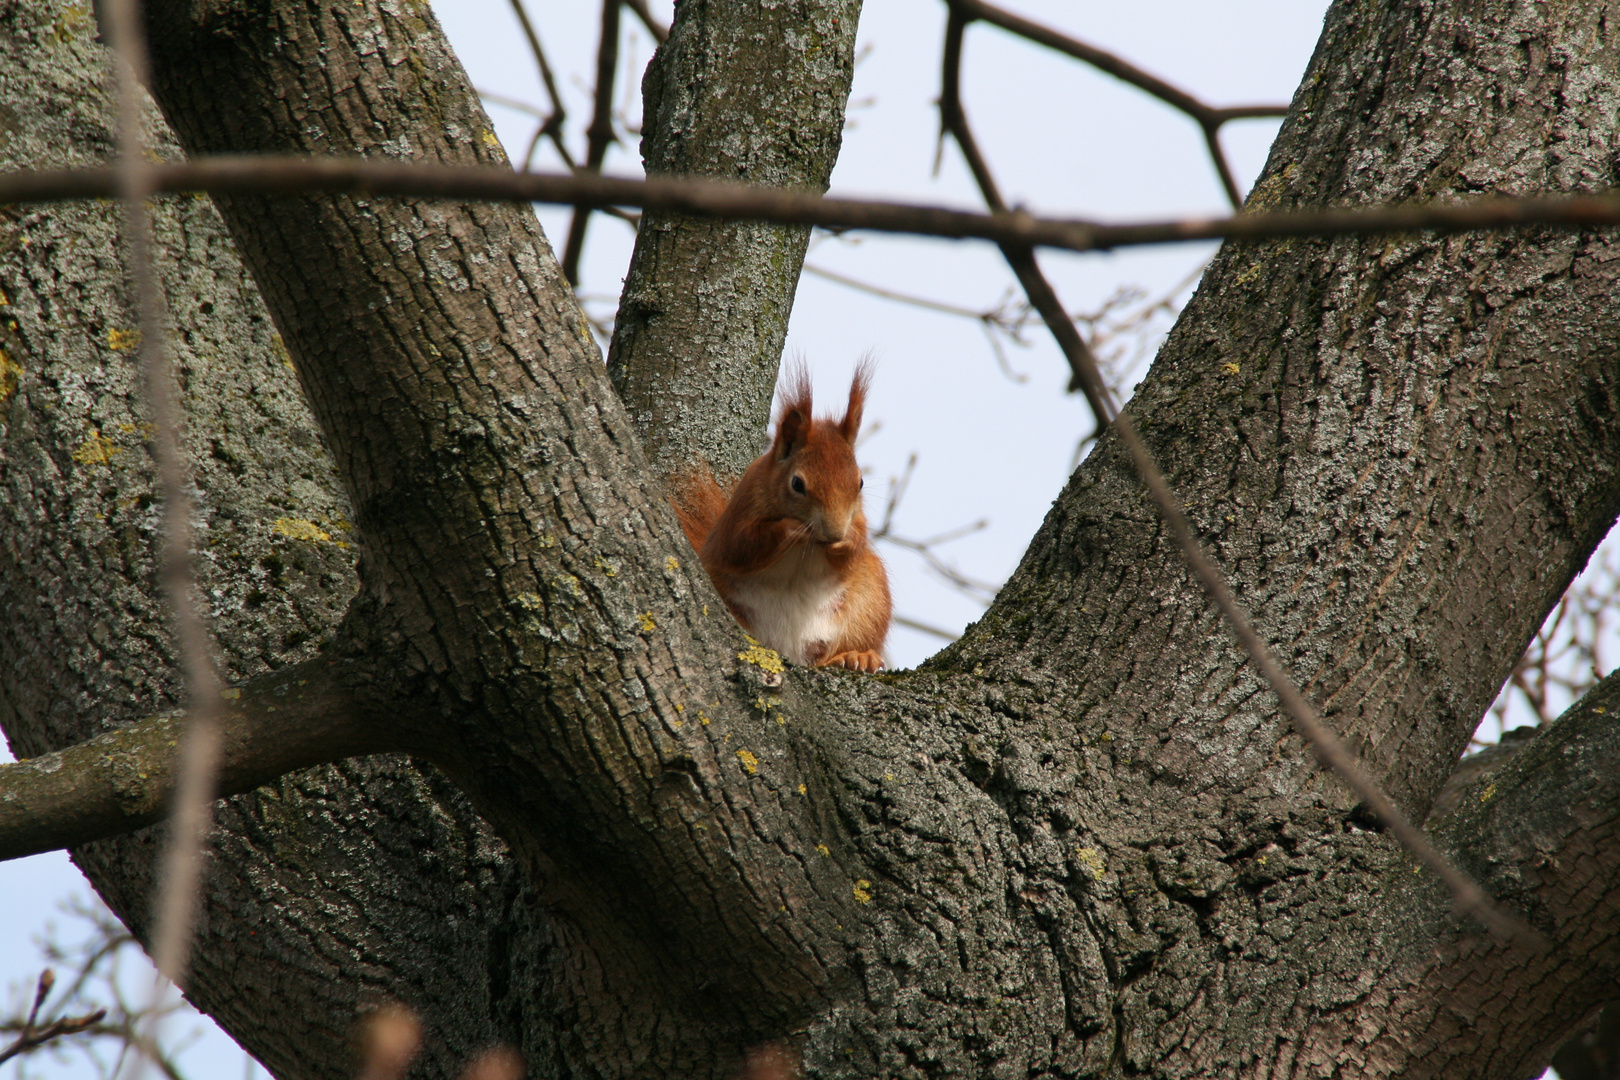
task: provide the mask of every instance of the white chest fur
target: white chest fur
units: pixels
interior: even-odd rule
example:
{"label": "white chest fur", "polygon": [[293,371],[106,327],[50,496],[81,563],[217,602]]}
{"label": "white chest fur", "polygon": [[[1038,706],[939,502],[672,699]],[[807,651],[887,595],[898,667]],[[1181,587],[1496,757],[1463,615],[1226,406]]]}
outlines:
{"label": "white chest fur", "polygon": [[843,604],[844,588],[821,548],[814,543],[802,543],[789,548],[775,564],[760,572],[738,580],[733,601],[746,612],[756,639],[798,664],[813,664],[839,636],[837,617]]}

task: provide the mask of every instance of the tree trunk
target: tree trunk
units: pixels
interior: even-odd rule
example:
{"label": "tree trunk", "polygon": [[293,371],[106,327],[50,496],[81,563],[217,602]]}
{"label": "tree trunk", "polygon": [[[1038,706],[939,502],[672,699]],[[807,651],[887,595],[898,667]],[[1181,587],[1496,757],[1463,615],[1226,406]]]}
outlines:
{"label": "tree trunk", "polygon": [[[222,818],[193,998],[282,1076],[343,1076],[353,1006],[396,996],[423,1013],[431,1042],[420,1075],[453,1075],[471,1051],[497,1038],[520,1046],[534,1076],[734,1076],[748,1047],[782,1042],[817,1076],[1527,1076],[1616,979],[1620,851],[1620,680],[1609,679],[1434,826],[1456,858],[1553,943],[1544,954],[1489,938],[1319,771],[1194,584],[1116,444],[1107,437],[1076,473],[986,618],[920,671],[879,677],[760,668],[684,545],[656,482],[674,446],[703,448],[735,398],[759,426],[792,284],[778,273],[773,313],[724,308],[746,347],[620,346],[614,375],[630,399],[702,375],[647,453],[527,208],[336,197],[221,200],[221,216],[264,301],[247,286],[206,203],[165,200],[160,236],[188,258],[167,272],[206,521],[203,581],[232,678],[294,663],[327,664],[366,713],[394,717],[390,740],[434,766],[381,757],[299,774],[231,804]],[[1226,245],[1130,407],[1194,523],[1295,678],[1407,810],[1421,817],[1521,649],[1620,509],[1620,245],[1602,232],[1538,231]],[[17,212],[0,262],[17,390],[4,401],[3,716],[19,752],[32,755],[173,704],[172,666],[150,568],[150,489],[119,336],[128,325],[105,206]],[[1613,187],[1620,76],[1604,3],[1338,3],[1251,205],[1277,207]],[[495,161],[488,125],[428,13],[391,4],[211,4],[151,3],[155,95],[186,154],[271,150]],[[105,118],[89,105],[94,51],[76,8],[17,1],[5,7],[12,162],[106,153]],[[682,3],[647,113],[652,148],[740,109],[758,119],[811,106],[750,95],[734,52],[692,48],[725,5]],[[668,228],[710,261],[670,263],[651,229],[625,298],[732,288],[738,228]],[[143,930],[152,836],[81,848],[79,860],[124,918]],[[785,39],[850,46],[854,12],[797,2],[774,9]],[[773,53],[782,81],[809,84],[849,65],[810,48]],[[821,124],[821,146],[789,181],[823,184],[838,134]],[[725,149],[699,141],[667,168],[713,174]],[[321,457],[281,357],[291,357],[331,457]],[[671,73],[714,89],[673,105]],[[801,257],[783,231],[766,261]],[[843,91],[815,82],[814,115]]]}

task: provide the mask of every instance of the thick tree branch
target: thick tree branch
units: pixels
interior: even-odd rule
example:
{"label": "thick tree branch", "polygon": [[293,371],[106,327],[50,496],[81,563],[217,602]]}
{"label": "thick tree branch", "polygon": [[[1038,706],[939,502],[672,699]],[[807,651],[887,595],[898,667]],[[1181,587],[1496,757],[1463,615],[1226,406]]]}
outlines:
{"label": "thick tree branch", "polygon": [[[840,860],[807,858],[831,793],[779,799],[763,825],[753,781],[760,760],[813,759],[798,728],[757,725],[758,680],[740,656],[740,639],[685,544],[532,213],[526,207],[336,196],[271,199],[234,195],[219,204],[262,290],[333,453],[363,536],[361,592],[339,648],[370,653],[392,676],[369,687],[368,710],[421,704],[406,737],[433,754],[548,890],[548,907],[567,922],[580,971],[601,972],[618,997],[591,1005],[598,1022],[674,1055],[716,1071],[713,1030],[674,1030],[660,1021],[662,1003],[703,998],[734,1037],[799,1021],[840,967],[854,899]],[[284,4],[273,32],[254,16],[175,3],[152,5],[155,94],[189,152],[335,149],[358,156],[408,144],[450,165],[497,160],[464,74],[446,63],[430,85],[394,82],[394,67],[418,49],[419,24],[361,5],[315,10]],[[333,112],[364,108],[389,122],[320,130],[261,88],[280,85],[288,99],[334,95]],[[413,117],[456,102],[457,122],[421,127]],[[334,267],[386,289],[332,290]],[[392,36],[364,54],[351,41],[380,27]],[[381,113],[368,96],[386,88],[397,108]]]}
{"label": "thick tree branch", "polygon": [[[497,208],[384,199],[362,196],[223,199],[334,446],[365,539],[365,582],[340,650],[361,649],[387,677],[356,691],[370,703],[420,705],[409,724],[513,842],[557,922],[515,948],[491,935],[474,946],[533,966],[490,973],[489,1013],[534,1036],[548,1073],[735,1076],[741,1046],[792,1036],[813,1073],[881,1076],[923,1061],[942,1074],[1287,1073],[1294,1043],[1278,1034],[1378,1018],[1361,976],[1382,945],[1424,958],[1459,935],[1435,889],[1421,897],[1422,927],[1383,918],[1422,877],[1316,771],[1188,578],[1115,441],[1104,441],[1061,498],[1001,602],[929,671],[876,679],[762,670],[701,607],[715,598],[688,568],[628,423],[595,371],[559,277],[530,224]],[[1546,328],[1611,343],[1612,265],[1602,234],[1519,237],[1228,246],[1132,410],[1145,438],[1270,640],[1361,738],[1369,768],[1423,800],[1427,775],[1517,633],[1615,505],[1612,354],[1532,337]],[[276,21],[174,3],[169,88],[193,149],[265,148],[477,158],[484,128],[458,75],[430,88],[435,125],[414,126],[437,45],[375,7],[275,5]],[[1340,146],[1385,147],[1387,139],[1354,133],[1283,151],[1294,170],[1261,187],[1262,202],[1341,197],[1313,171]],[[1363,34],[1339,33],[1381,71],[1412,71]],[[1376,112],[1332,97],[1309,110],[1323,124]],[[469,837],[425,813],[405,842]],[[1413,1042],[1390,1039],[1377,1060],[1401,1071]],[[1428,196],[1353,188],[1343,201]],[[281,913],[290,873],[263,891]],[[1449,57],[1463,38],[1442,25],[1436,44]],[[50,444],[74,463],[77,431]],[[370,956],[342,957],[343,970],[371,972]],[[498,886],[500,917],[525,907]],[[424,976],[462,954],[439,948]],[[1439,112],[1403,104],[1406,124]]]}
{"label": "thick tree branch", "polygon": [[[178,713],[132,723],[67,749],[0,766],[0,861],[82,844],[158,822],[167,815],[177,779],[179,742],[190,718]],[[320,658],[225,691],[217,714],[222,751],[215,785],[219,798],[246,792],[296,770],[353,756],[401,749],[396,736],[404,727],[368,716],[344,684],[344,665]]]}
{"label": "thick tree branch", "polygon": [[[513,952],[543,962],[551,938],[544,909],[514,900],[523,888],[515,862],[442,773],[393,753],[300,771],[217,807],[198,949],[186,992],[278,1076],[343,1080],[353,1076],[349,1021],[374,995],[407,1001],[438,1034],[423,1049],[423,1075],[451,1078],[483,1046],[520,1040],[511,1009],[494,1001]],[[17,381],[0,381],[0,645],[0,724],[18,757],[35,757],[181,705],[178,665],[152,552],[156,478],[146,444],[151,429],[129,349],[137,334],[122,275],[108,257],[121,243],[117,205],[82,202],[6,214],[0,342]],[[157,199],[158,264],[187,415],[185,448],[203,542],[195,566],[216,634],[213,658],[235,684],[316,656],[355,594],[356,529],[284,348],[210,200]],[[0,4],[0,58],[6,107],[28,118],[0,148],[5,167],[92,164],[114,143],[106,51],[80,6],[63,0]],[[133,933],[149,941],[158,836],[142,831],[76,848],[73,858]],[[155,108],[146,109],[150,144],[167,159],[180,156]],[[437,65],[432,41],[417,41],[416,58]],[[364,974],[334,979],[333,964]]]}
{"label": "thick tree branch", "polygon": [[[1494,906],[1478,885],[1436,850],[1425,835],[1357,764],[1353,756],[1299,690],[1255,628],[1250,615],[1236,599],[1222,571],[1209,559],[1157,463],[1143,442],[1130,415],[1121,413],[1091,352],[1042,271],[1031,248],[1003,244],[1002,250],[1032,306],[1039,312],[1071,366],[1071,389],[1083,390],[1098,428],[1113,427],[1192,571],[1317,757],[1346,783],[1412,855],[1446,882],[1458,907],[1502,935],[1540,944],[1533,931]],[[959,8],[953,6],[946,30],[940,105],[943,127],[960,145],[988,207],[994,212],[1005,212],[1005,205],[969,124],[961,100],[962,43],[966,24]],[[1217,162],[1225,163],[1212,142]]]}
{"label": "thick tree branch", "polygon": [[[1620,672],[1605,679],[1503,766],[1462,791],[1457,810],[1434,824],[1437,840],[1506,905],[1524,914],[1550,942],[1549,950],[1532,954],[1477,935],[1468,924],[1456,921],[1439,891],[1399,861],[1386,872],[1386,903],[1379,917],[1408,948],[1404,956],[1388,942],[1375,942],[1368,969],[1379,973],[1362,992],[1380,1004],[1380,1040],[1403,1039],[1410,1065],[1402,1074],[1422,1079],[1480,1071],[1479,1066],[1462,1064],[1481,1047],[1491,1048],[1495,1075],[1533,1075],[1542,1069],[1567,1032],[1610,995],[1620,972],[1620,931],[1611,915],[1620,905],[1620,770]],[[1329,1056],[1343,1062],[1366,1054],[1366,1028],[1354,1035],[1340,1018],[1326,1018],[1303,1033],[1297,1053],[1305,1060]]]}
{"label": "thick tree branch", "polygon": [[[657,477],[677,478],[705,462],[722,477],[739,475],[749,462],[769,409],[809,234],[803,223],[693,219],[682,206],[666,205],[643,215],[621,297],[608,358],[609,372]],[[644,77],[642,160],[650,177],[736,181],[818,193],[825,190],[840,148],[853,67],[859,0],[814,0],[785,9],[736,0],[678,5],[668,38],[661,44]]]}

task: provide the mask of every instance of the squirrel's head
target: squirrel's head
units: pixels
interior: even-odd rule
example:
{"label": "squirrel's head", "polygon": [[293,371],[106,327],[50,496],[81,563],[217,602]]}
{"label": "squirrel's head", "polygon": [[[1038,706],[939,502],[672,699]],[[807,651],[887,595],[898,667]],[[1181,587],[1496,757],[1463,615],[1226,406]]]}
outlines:
{"label": "squirrel's head", "polygon": [[865,520],[862,511],[862,479],[854,451],[871,374],[871,361],[862,361],[854,376],[845,413],[841,418],[813,418],[810,377],[803,365],[795,365],[788,371],[771,452],[775,482],[779,488],[775,495],[787,515],[802,522],[816,542],[836,546],[847,543],[865,532]]}

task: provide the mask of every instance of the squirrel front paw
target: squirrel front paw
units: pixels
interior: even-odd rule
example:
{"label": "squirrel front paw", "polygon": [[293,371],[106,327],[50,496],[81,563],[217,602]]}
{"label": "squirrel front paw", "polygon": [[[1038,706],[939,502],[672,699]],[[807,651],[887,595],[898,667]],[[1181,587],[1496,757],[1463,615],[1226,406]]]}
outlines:
{"label": "squirrel front paw", "polygon": [[877,651],[846,651],[819,661],[816,665],[824,667],[837,666],[856,671],[874,673],[883,669],[883,659]]}

